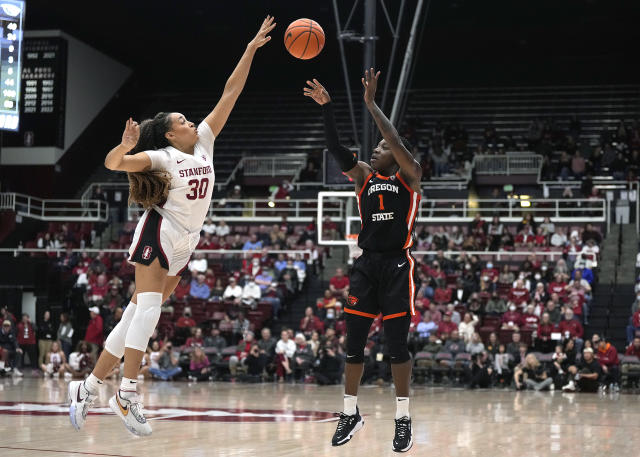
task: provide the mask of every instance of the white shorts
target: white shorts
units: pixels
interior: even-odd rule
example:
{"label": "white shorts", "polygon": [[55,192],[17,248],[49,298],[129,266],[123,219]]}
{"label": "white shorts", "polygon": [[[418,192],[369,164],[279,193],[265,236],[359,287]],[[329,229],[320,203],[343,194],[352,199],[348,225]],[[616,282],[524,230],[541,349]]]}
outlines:
{"label": "white shorts", "polygon": [[168,269],[168,276],[179,276],[186,268],[191,256],[199,241],[200,236],[199,232],[189,232],[175,225],[152,209],[144,213],[137,225],[129,252],[129,262],[149,265],[157,258],[163,268]]}

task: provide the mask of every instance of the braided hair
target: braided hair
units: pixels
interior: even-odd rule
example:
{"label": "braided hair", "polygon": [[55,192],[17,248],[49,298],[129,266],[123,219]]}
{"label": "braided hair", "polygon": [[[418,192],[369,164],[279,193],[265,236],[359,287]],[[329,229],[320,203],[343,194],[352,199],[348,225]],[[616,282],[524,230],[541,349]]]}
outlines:
{"label": "braided hair", "polygon": [[[129,205],[137,203],[147,209],[165,202],[168,196],[171,175],[165,171],[143,171],[141,172],[131,172],[127,173],[129,182],[129,197],[128,201]],[[138,141],[136,145],[130,154],[135,154],[143,151],[161,149],[171,145],[164,134],[171,128],[171,121],[170,114],[165,112],[159,112],[151,119],[144,120],[140,125],[140,133]]]}

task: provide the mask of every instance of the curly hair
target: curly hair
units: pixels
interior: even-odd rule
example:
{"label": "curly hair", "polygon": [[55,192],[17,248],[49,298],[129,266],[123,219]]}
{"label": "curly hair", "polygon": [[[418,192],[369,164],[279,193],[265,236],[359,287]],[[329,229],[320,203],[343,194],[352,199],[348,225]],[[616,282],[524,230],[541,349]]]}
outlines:
{"label": "curly hair", "polygon": [[[171,175],[165,171],[145,171],[141,172],[131,172],[127,173],[129,182],[129,197],[128,201],[129,205],[136,203],[148,209],[155,205],[159,205],[163,203],[167,200],[171,178]],[[171,121],[169,113],[160,112],[155,115],[153,119],[147,119],[140,124],[140,135],[136,145],[130,154],[134,154],[140,152],[148,150],[156,150],[164,148],[170,145],[164,134],[170,129]]]}

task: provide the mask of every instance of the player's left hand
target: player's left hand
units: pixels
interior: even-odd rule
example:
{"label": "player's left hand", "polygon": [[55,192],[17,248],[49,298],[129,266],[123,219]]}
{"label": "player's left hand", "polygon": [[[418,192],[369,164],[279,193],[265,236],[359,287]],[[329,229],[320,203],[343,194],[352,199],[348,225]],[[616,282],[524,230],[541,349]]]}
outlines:
{"label": "player's left hand", "polygon": [[254,49],[258,49],[271,40],[271,37],[266,35],[270,32],[275,28],[274,17],[268,15],[264,20],[258,32],[254,38],[249,42],[248,47]]}
{"label": "player's left hand", "polygon": [[373,103],[375,100],[375,94],[376,92],[378,79],[380,75],[380,71],[376,72],[372,67],[370,70],[365,70],[365,75],[361,80],[363,85],[365,89],[364,98],[365,103]]}

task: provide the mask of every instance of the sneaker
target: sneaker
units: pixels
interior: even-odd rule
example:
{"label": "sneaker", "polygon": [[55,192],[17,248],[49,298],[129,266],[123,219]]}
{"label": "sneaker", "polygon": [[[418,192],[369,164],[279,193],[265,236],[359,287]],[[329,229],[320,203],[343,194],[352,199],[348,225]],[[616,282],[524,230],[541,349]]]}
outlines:
{"label": "sneaker", "polygon": [[564,386],[563,386],[562,390],[566,392],[575,392],[576,390],[576,388],[573,380],[571,380]]}
{"label": "sneaker", "polygon": [[70,381],[68,388],[68,395],[70,403],[69,411],[69,415],[71,423],[76,430],[80,430],[84,425],[87,415],[89,409],[97,398],[97,396],[90,393],[84,386],[84,381]]}
{"label": "sneaker", "polygon": [[18,368],[14,368],[12,372],[13,376],[22,377],[23,375],[23,374]]}
{"label": "sneaker", "polygon": [[393,451],[398,452],[407,452],[412,446],[412,433],[411,418],[405,416],[399,419],[395,419],[395,435],[393,440],[392,447]]}
{"label": "sneaker", "polygon": [[73,376],[72,375],[70,372],[66,372],[65,371],[64,376],[65,381],[67,381],[71,380]]}
{"label": "sneaker", "polygon": [[134,395],[129,398],[123,398],[119,389],[114,396],[109,401],[109,406],[114,412],[123,422],[126,428],[133,434],[137,436],[146,436],[152,434],[152,430],[144,416],[143,405],[138,394]]}
{"label": "sneaker", "polygon": [[340,413],[339,419],[336,430],[332,439],[332,446],[339,446],[345,444],[352,438],[355,433],[363,427],[364,421],[359,413],[359,410],[356,406],[356,413],[353,415],[347,415],[344,413]]}

